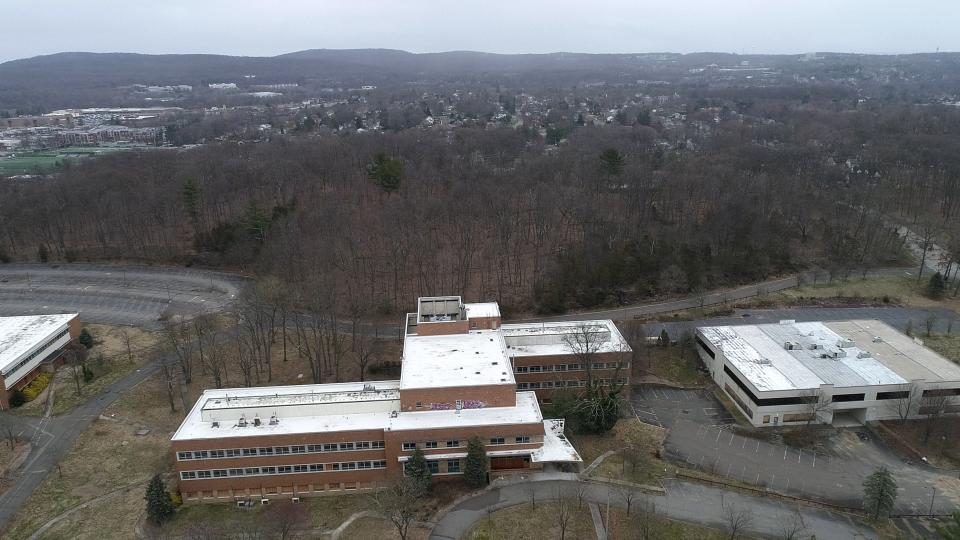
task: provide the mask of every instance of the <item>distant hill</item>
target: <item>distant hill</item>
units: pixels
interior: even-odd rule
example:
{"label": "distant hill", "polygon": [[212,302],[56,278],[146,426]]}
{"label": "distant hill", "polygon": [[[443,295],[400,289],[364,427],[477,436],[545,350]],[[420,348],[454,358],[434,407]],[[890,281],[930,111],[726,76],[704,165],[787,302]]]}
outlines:
{"label": "distant hill", "polygon": [[[15,110],[20,113],[42,112],[52,108],[118,105],[144,105],[143,98],[134,99],[117,88],[135,83],[153,85],[189,84],[201,88],[209,82],[307,82],[334,85],[403,83],[423,79],[445,79],[464,75],[520,78],[531,77],[561,84],[625,74],[640,78],[665,72],[682,73],[691,67],[715,64],[731,66],[743,61],[773,67],[798,64],[798,55],[739,55],[723,53],[693,53],[593,54],[560,52],[545,54],[499,54],[465,51],[434,53],[417,53],[388,49],[312,49],[270,57],[252,57],[202,54],[164,55],[68,52],[0,63],[0,110]],[[960,54],[883,56],[832,54],[827,61],[839,64],[897,64],[906,69],[958,69]],[[253,74],[256,79],[243,79]]]}

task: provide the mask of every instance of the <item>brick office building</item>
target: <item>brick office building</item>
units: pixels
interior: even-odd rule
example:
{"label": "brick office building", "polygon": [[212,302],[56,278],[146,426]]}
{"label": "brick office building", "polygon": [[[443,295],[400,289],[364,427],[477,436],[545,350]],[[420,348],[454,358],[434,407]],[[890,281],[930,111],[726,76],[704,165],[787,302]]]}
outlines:
{"label": "brick office building", "polygon": [[[581,459],[563,435],[563,420],[543,419],[536,392],[519,390],[512,362],[525,355],[514,356],[509,334],[503,330],[496,303],[464,304],[459,297],[431,297],[418,300],[418,312],[407,315],[400,381],[205,390],[172,439],[181,491],[186,500],[203,501],[299,496],[366,489],[402,475],[404,464],[416,448],[422,449],[436,478],[453,477],[462,473],[468,438],[476,436],[485,441],[492,475],[555,466],[579,466]],[[597,336],[623,340],[610,322]],[[620,343],[607,352],[623,356]],[[562,357],[562,351],[553,347],[551,357]],[[564,323],[565,327],[574,328],[578,323]]]}
{"label": "brick office building", "polygon": [[57,361],[68,343],[79,336],[81,326],[78,314],[55,314],[48,315],[0,317],[0,410],[9,410],[9,396],[16,390],[22,389],[35,379],[45,367]]}

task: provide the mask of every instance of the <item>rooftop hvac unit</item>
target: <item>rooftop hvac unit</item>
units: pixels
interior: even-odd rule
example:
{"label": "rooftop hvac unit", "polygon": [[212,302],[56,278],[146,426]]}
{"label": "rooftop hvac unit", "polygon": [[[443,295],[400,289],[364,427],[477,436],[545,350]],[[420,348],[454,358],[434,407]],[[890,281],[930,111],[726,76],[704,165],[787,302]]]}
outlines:
{"label": "rooftop hvac unit", "polygon": [[869,358],[871,357],[871,353],[867,351],[861,351],[857,354],[857,358],[863,359],[865,358]]}
{"label": "rooftop hvac unit", "polygon": [[838,340],[837,345],[840,348],[846,348],[853,347],[854,345],[854,341],[849,339],[842,339]]}
{"label": "rooftop hvac unit", "polygon": [[259,427],[261,424],[261,420],[259,417],[259,415],[256,415],[253,422],[255,427]]}
{"label": "rooftop hvac unit", "polygon": [[874,336],[872,340],[873,343],[879,343],[883,342],[883,340],[881,336]]}
{"label": "rooftop hvac unit", "polygon": [[779,323],[781,325],[790,325],[795,324],[795,320],[791,319],[783,319],[785,320],[780,320]]}
{"label": "rooftop hvac unit", "polygon": [[212,423],[212,427],[215,428],[219,428],[219,421],[213,421]]}
{"label": "rooftop hvac unit", "polygon": [[242,414],[239,419],[237,423],[238,427],[245,427],[247,426],[247,422],[245,418],[245,415]]}
{"label": "rooftop hvac unit", "polygon": [[277,425],[278,423],[278,419],[276,413],[272,414],[269,421],[269,425]]}

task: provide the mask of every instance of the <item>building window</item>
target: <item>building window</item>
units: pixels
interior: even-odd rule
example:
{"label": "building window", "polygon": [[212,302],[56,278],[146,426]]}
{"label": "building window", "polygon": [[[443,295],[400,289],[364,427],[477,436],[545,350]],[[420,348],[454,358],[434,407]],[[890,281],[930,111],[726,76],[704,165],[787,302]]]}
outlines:
{"label": "building window", "polygon": [[461,465],[460,460],[457,459],[447,460],[447,473],[457,473],[461,472]]}
{"label": "building window", "polygon": [[288,454],[290,453],[290,447],[286,446],[281,446],[283,447],[275,447],[273,452],[277,455],[281,455]]}
{"label": "building window", "polygon": [[372,463],[369,461],[359,461],[361,462],[357,462],[357,469],[368,469],[372,468]]}
{"label": "building window", "polygon": [[304,473],[309,471],[309,469],[308,465],[294,465],[293,468],[293,472],[298,473]]}
{"label": "building window", "polygon": [[340,470],[353,470],[357,469],[356,462],[345,462],[340,464],[341,467]]}
{"label": "building window", "polygon": [[459,447],[460,445],[460,441],[458,440],[450,440],[446,441],[446,447],[449,448]]}
{"label": "building window", "polygon": [[354,443],[350,442],[347,442],[343,443],[339,443],[339,450],[342,451],[350,451],[354,450]]}
{"label": "building window", "polygon": [[383,441],[373,441],[371,444],[372,448],[378,449],[382,449],[385,448],[385,442]]}
{"label": "building window", "polygon": [[428,449],[434,449],[438,448],[438,442],[436,441],[426,441],[425,444],[425,448]]}
{"label": "building window", "polygon": [[603,369],[605,368],[605,364],[603,363],[591,363],[591,368],[594,369]]}
{"label": "building window", "polygon": [[273,448],[271,447],[263,447],[259,448],[259,455],[264,456],[274,455],[273,454]]}
{"label": "building window", "polygon": [[541,366],[529,366],[529,372],[532,373],[537,373],[541,372]]}
{"label": "building window", "polygon": [[260,473],[260,469],[257,467],[252,467],[248,468],[244,468],[244,474],[249,476],[250,475],[257,475]]}
{"label": "building window", "polygon": [[335,471],[339,471],[340,469],[340,463],[329,463],[331,464],[327,464],[326,470]]}
{"label": "building window", "polygon": [[223,469],[217,469],[212,471],[215,478],[225,477],[228,475],[227,470]]}
{"label": "building window", "polygon": [[293,472],[292,466],[278,466],[277,469],[277,474],[287,474]]}
{"label": "building window", "polygon": [[831,399],[832,402],[844,402],[859,401],[863,401],[865,397],[865,393],[857,393],[853,394],[837,394],[832,396]]}
{"label": "building window", "polygon": [[411,451],[416,449],[416,443],[414,442],[404,442],[403,445],[403,450],[407,451]]}
{"label": "building window", "polygon": [[302,454],[306,452],[306,447],[302,445],[294,445],[296,446],[291,446],[291,453],[296,454]]}
{"label": "building window", "polygon": [[517,386],[518,390],[524,390],[529,388],[529,387],[528,383],[522,382],[521,383],[517,383]]}
{"label": "building window", "polygon": [[769,424],[770,422],[770,415],[764,415],[762,418],[762,423],[765,424]]}
{"label": "building window", "polygon": [[515,443],[518,444],[523,444],[530,443],[530,439],[531,440],[529,436],[518,436],[516,437],[515,438]]}
{"label": "building window", "polygon": [[203,478],[211,478],[212,474],[211,471],[205,471],[207,470],[203,471],[197,471],[197,477],[202,479]]}
{"label": "building window", "polygon": [[422,402],[417,401],[415,406],[416,406],[417,410],[418,409],[422,408]]}
{"label": "building window", "polygon": [[276,467],[270,466],[266,466],[268,467],[261,467],[260,470],[261,474],[267,475],[276,474]]}
{"label": "building window", "polygon": [[563,364],[560,364],[555,366],[555,370],[559,372],[567,371],[567,365]]}
{"label": "building window", "polygon": [[577,371],[581,370],[581,366],[577,363],[572,363],[574,364],[569,364],[567,365],[568,371]]}
{"label": "building window", "polygon": [[384,460],[381,460],[373,462],[373,468],[380,469],[385,469],[386,467],[386,461]]}
{"label": "building window", "polygon": [[490,438],[490,440],[489,444],[492,445],[501,445],[505,444],[505,441],[503,437],[492,437],[494,438]]}
{"label": "building window", "polygon": [[355,449],[358,450],[362,450],[369,449],[372,443],[368,442],[357,442],[355,445]]}
{"label": "building window", "polygon": [[180,473],[181,475],[181,479],[184,480],[188,480],[195,479],[196,477],[196,473],[191,471],[184,471]]}
{"label": "building window", "polygon": [[177,455],[178,460],[188,460],[192,459],[192,452],[187,451],[185,452],[178,452]]}
{"label": "building window", "polygon": [[323,472],[324,470],[324,466],[325,465],[317,463],[319,464],[310,464],[309,467],[310,472]]}
{"label": "building window", "polygon": [[437,461],[427,461],[427,466],[429,471],[433,474],[438,474],[439,472],[439,462]]}
{"label": "building window", "polygon": [[244,470],[240,468],[233,468],[228,470],[228,475],[232,477],[237,476],[243,476],[244,474]]}
{"label": "building window", "polygon": [[528,372],[528,368],[525,366],[518,366],[515,368],[515,372],[518,373],[526,373]]}
{"label": "building window", "polygon": [[312,445],[307,445],[307,451],[310,453],[319,453],[323,451],[323,446],[318,444],[310,444]]}
{"label": "building window", "polygon": [[323,445],[323,451],[326,452],[333,452],[337,451],[338,447],[338,445],[334,443],[327,443]]}
{"label": "building window", "polygon": [[905,399],[909,397],[910,391],[895,391],[893,392],[878,392],[876,399],[878,400],[901,399]]}

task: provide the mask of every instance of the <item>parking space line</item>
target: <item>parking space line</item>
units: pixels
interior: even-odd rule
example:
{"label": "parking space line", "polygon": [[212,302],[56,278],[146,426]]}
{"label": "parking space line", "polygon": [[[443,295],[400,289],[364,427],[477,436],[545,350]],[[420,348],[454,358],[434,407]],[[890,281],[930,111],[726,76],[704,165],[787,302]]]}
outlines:
{"label": "parking space line", "polygon": [[760,444],[760,442],[758,439],[756,449],[755,448],[755,453],[758,453],[759,448]]}

